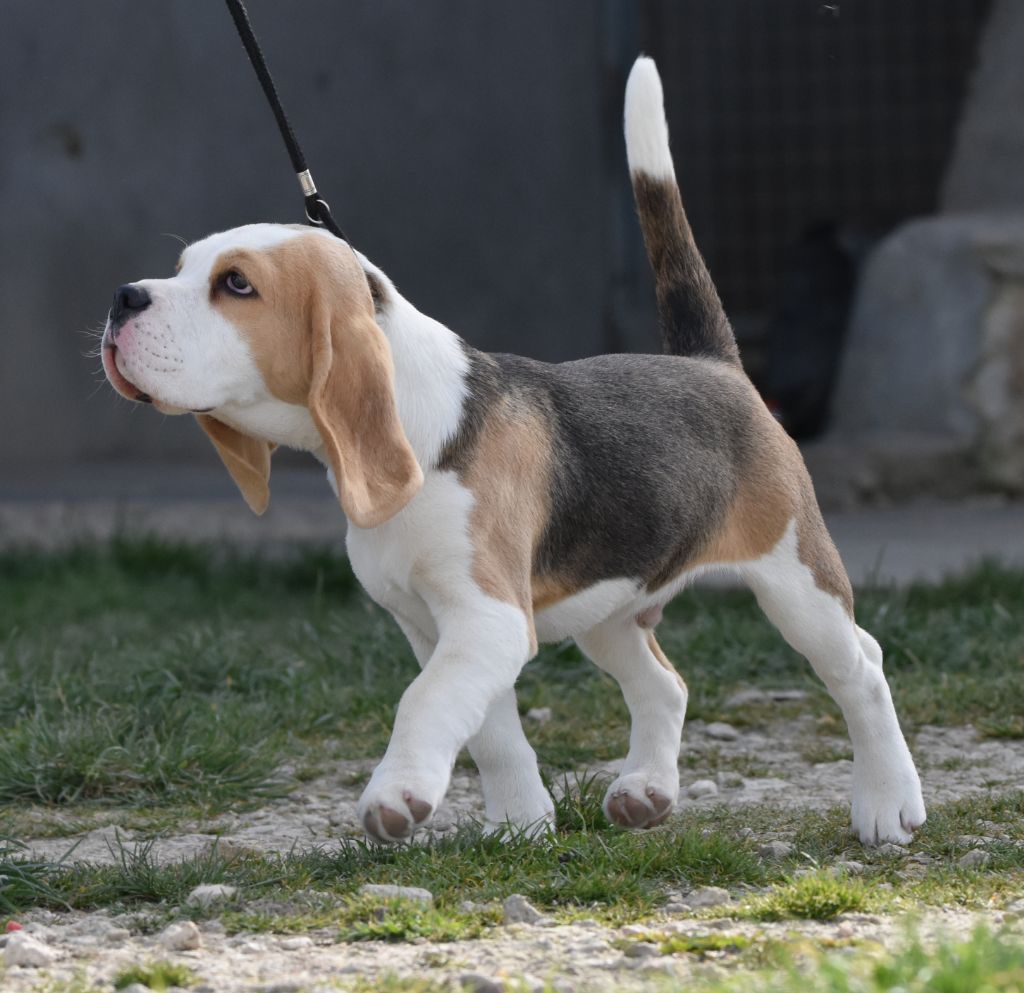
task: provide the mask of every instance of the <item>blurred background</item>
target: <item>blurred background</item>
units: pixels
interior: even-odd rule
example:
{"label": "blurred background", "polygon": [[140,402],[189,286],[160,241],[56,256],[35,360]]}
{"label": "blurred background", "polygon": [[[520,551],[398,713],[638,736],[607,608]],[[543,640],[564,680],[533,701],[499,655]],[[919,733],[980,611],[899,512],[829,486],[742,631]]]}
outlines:
{"label": "blurred background", "polygon": [[[681,0],[519,1],[249,0],[250,13],[318,184],[356,245],[383,268],[414,303],[480,347],[556,361],[604,352],[658,350],[652,287],[632,204],[620,125],[624,81],[637,52],[654,55],[663,76],[677,172],[695,232],[737,331],[746,367],[776,414],[802,443],[824,506],[837,511],[940,499],[987,507],[985,539],[942,524],[949,540],[1012,547],[1024,485],[1024,52],[1024,4],[1017,0],[735,0],[716,4]],[[118,400],[103,380],[88,331],[101,327],[114,287],[131,279],[171,273],[182,240],[250,221],[300,221],[301,199],[277,131],[223,5],[205,0],[94,0],[87,4],[3,0],[0,4],[0,330],[0,540],[58,535],[75,518],[109,530],[140,519],[155,527],[237,535],[254,526],[196,425]],[[268,534],[317,537],[341,528],[318,466],[287,454],[277,456]],[[893,529],[894,540],[923,515],[912,509]]]}

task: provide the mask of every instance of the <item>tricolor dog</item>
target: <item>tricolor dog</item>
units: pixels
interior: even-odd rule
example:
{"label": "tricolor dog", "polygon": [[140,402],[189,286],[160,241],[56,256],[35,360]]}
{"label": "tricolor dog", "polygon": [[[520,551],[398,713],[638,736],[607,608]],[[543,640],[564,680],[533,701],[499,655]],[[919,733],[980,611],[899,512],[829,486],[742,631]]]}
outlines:
{"label": "tricolor dog", "polygon": [[144,279],[118,288],[103,338],[103,368],[117,392],[167,413],[194,413],[254,512],[266,508],[272,451],[278,444],[310,452],[322,462],[348,520],[347,545],[352,567],[370,596],[394,615],[423,669],[401,698],[390,743],[360,799],[359,816],[370,836],[401,840],[429,821],[446,792],[455,757],[465,744],[480,769],[488,823],[534,830],[551,823],[553,806],[516,712],[515,681],[539,643],[570,638],[620,685],[633,720],[628,755],[604,802],[608,818],[624,827],[649,828],[666,820],[678,797],[678,756],[688,691],[654,636],[663,607],[699,573],[727,568],[745,581],[788,642],[809,661],[843,711],[854,747],[852,823],[863,842],[905,842],[926,817],[918,776],[896,718],[877,642],[854,622],[851,586],[824,525],[800,453],[766,409],[741,367],[735,340],[687,222],[674,175],[658,75],[652,60],[639,59],[626,89],[625,134],[633,188],[656,285],[665,349],[664,355],[611,355],[558,364],[478,351],[402,297],[386,275],[342,241],[308,228],[256,223],[211,236],[186,248],[172,279]]}

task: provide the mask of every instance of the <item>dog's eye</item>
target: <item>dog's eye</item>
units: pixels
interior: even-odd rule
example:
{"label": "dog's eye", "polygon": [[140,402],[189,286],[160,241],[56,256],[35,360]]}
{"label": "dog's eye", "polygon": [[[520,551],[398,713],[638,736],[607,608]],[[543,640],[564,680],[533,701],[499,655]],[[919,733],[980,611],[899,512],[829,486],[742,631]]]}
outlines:
{"label": "dog's eye", "polygon": [[224,280],[224,285],[231,293],[241,296],[247,296],[255,293],[255,289],[245,276],[236,270],[232,270],[225,275]]}

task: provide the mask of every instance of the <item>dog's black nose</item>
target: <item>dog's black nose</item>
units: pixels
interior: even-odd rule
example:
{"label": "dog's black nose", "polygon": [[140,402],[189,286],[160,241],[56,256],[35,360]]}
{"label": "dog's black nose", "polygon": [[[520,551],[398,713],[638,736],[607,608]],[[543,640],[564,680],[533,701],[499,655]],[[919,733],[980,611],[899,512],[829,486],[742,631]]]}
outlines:
{"label": "dog's black nose", "polygon": [[152,301],[147,290],[134,284],[129,283],[118,287],[115,293],[109,316],[112,327],[118,327],[136,313],[140,312],[148,307]]}

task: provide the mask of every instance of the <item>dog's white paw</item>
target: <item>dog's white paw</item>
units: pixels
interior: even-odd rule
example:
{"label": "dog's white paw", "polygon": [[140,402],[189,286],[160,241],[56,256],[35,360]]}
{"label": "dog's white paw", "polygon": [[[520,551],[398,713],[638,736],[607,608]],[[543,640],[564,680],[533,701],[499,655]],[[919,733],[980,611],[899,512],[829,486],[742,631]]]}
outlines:
{"label": "dog's white paw", "polygon": [[375,773],[362,795],[357,808],[357,817],[368,835],[380,841],[399,841],[407,839],[418,829],[428,825],[443,796],[445,784],[439,788],[436,784],[430,785],[423,777],[409,776],[379,776]]}
{"label": "dog's white paw", "polygon": [[925,822],[926,814],[919,777],[908,751],[898,761],[885,764],[855,761],[852,810],[852,824],[862,843],[871,844],[890,842],[905,844],[911,840],[914,832]]}
{"label": "dog's white paw", "polygon": [[638,772],[625,775],[614,781],[607,791],[604,802],[604,812],[610,821],[624,827],[638,829],[654,827],[664,822],[673,810],[678,794],[678,778],[673,782],[656,779],[643,772]]}

